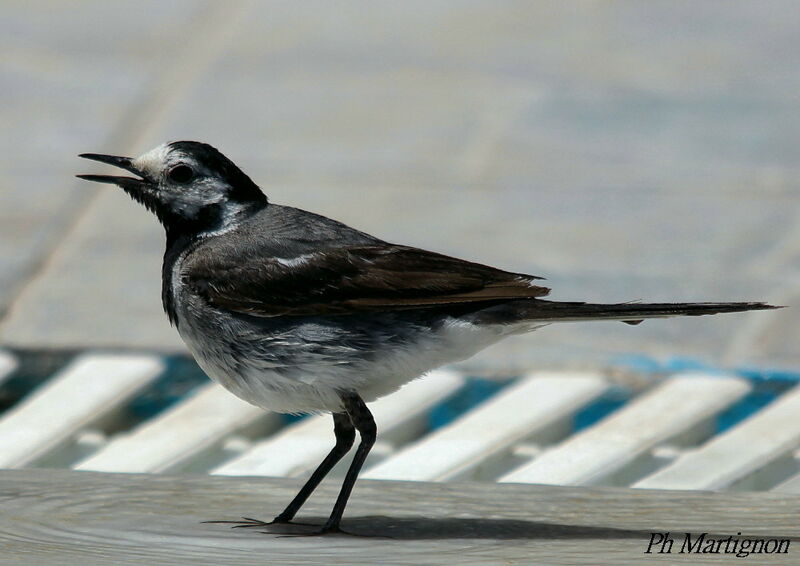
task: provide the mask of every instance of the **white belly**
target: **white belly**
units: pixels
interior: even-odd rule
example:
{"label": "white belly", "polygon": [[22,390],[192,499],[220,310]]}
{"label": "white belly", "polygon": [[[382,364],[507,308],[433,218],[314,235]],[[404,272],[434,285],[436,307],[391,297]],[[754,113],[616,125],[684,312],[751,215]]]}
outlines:
{"label": "white belly", "polygon": [[[185,323],[180,324],[180,334],[202,369],[214,380],[243,400],[265,409],[285,413],[341,411],[340,394],[345,391],[354,391],[367,403],[396,390],[406,383],[441,365],[465,359],[509,334],[508,326],[479,326],[453,319],[442,325],[438,332],[420,335],[416,340],[364,356],[357,352],[350,355],[311,355],[298,352],[289,365],[278,357],[269,357],[269,348],[286,350],[288,338],[282,336],[266,338],[259,343],[259,355],[242,355],[233,345],[241,344],[235,337],[194,331]],[[303,331],[298,328],[297,334],[302,341]]]}

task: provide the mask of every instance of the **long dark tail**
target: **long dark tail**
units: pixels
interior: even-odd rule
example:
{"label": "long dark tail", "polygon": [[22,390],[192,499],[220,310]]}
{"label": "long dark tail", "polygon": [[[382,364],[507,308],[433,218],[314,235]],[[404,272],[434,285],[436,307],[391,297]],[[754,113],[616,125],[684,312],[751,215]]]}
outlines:
{"label": "long dark tail", "polygon": [[617,320],[630,324],[637,324],[645,319],[681,316],[695,316],[781,308],[761,302],[684,303],[633,303],[599,304],[575,302],[555,302],[543,300],[535,300],[524,305],[520,304],[520,319],[527,321],[557,321],[562,322],[592,320]]}

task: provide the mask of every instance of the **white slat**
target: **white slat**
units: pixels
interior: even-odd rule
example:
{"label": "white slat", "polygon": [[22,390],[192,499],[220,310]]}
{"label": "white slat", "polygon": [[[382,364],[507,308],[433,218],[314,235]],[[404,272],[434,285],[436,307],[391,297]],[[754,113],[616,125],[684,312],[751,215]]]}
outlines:
{"label": "white slat", "polygon": [[115,472],[161,472],[173,467],[203,451],[221,443],[227,435],[252,425],[260,419],[273,420],[272,427],[276,429],[280,422],[280,417],[242,401],[216,383],[209,383],[200,390],[155,418],[143,424],[134,431],[116,438],[102,449],[77,465],[75,469]]}
{"label": "white slat", "polygon": [[797,386],[751,417],[711,440],[697,450],[686,453],[670,465],[637,483],[633,487],[665,489],[720,489],[726,487],[763,467],[770,462],[789,453],[800,444],[800,386]]}
{"label": "white slat", "polygon": [[657,444],[683,433],[714,415],[746,394],[751,387],[744,379],[696,374],[684,374],[670,379],[650,392],[636,399],[603,421],[550,450],[545,451],[540,457],[502,477],[500,481],[509,482],[575,485],[592,483],[617,470]]}
{"label": "white slat", "polygon": [[[213,474],[231,475],[293,476],[316,466],[332,448],[334,443],[332,419],[327,414],[307,418],[272,437],[255,445],[251,450],[212,471]],[[436,370],[424,377],[408,384],[396,392],[369,405],[380,435],[384,437],[407,423],[423,416],[436,404],[454,392],[463,385],[463,378],[449,370]]]}
{"label": "white slat", "polygon": [[504,390],[464,416],[385,460],[364,473],[362,477],[374,479],[394,479],[423,481],[446,480],[509,448],[513,444],[542,430],[556,422],[569,417],[581,407],[608,389],[609,383],[599,374],[561,374],[536,374]]}
{"label": "white slat", "polygon": [[17,365],[16,360],[12,354],[4,350],[0,350],[0,383],[4,382],[12,373],[16,369]]}
{"label": "white slat", "polygon": [[784,493],[800,494],[800,474],[797,474],[780,484],[773,488],[773,491]]}
{"label": "white slat", "polygon": [[21,467],[31,462],[72,437],[75,433],[111,412],[164,370],[163,362],[157,356],[92,354],[79,357],[20,403],[5,414],[0,422],[0,467]]}

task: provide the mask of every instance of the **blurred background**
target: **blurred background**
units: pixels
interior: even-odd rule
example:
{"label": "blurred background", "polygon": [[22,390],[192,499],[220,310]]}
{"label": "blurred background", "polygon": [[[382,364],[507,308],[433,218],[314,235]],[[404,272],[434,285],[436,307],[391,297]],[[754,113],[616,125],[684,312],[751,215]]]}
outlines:
{"label": "blurred background", "polygon": [[[75,156],[83,151],[135,156],[166,140],[193,139],[214,144],[257,181],[273,202],[310,209],[384,238],[547,278],[555,300],[620,301],[762,300],[794,306],[800,293],[800,161],[800,8],[794,1],[600,1],[568,2],[461,1],[265,2],[132,1],[8,2],[0,7],[0,113],[4,130],[0,158],[0,345],[25,350],[106,348],[183,352],[183,346],[160,309],[160,274],[163,234],[154,217],[115,188],[82,182],[72,175],[100,170]],[[489,373],[548,367],[604,365],[617,361],[687,359],[712,366],[797,368],[800,358],[795,345],[800,309],[651,322],[635,327],[614,323],[565,324],[507,341],[462,364],[470,371]]]}

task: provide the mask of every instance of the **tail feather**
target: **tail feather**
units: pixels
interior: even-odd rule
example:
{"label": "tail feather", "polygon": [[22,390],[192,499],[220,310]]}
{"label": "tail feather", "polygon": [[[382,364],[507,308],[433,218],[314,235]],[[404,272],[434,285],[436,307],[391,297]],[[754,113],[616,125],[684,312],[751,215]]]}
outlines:
{"label": "tail feather", "polygon": [[762,302],[677,303],[631,303],[599,304],[575,302],[557,302],[542,300],[536,300],[523,305],[520,319],[528,321],[557,321],[562,322],[592,320],[617,320],[631,324],[637,324],[645,319],[681,316],[696,316],[782,308]]}

